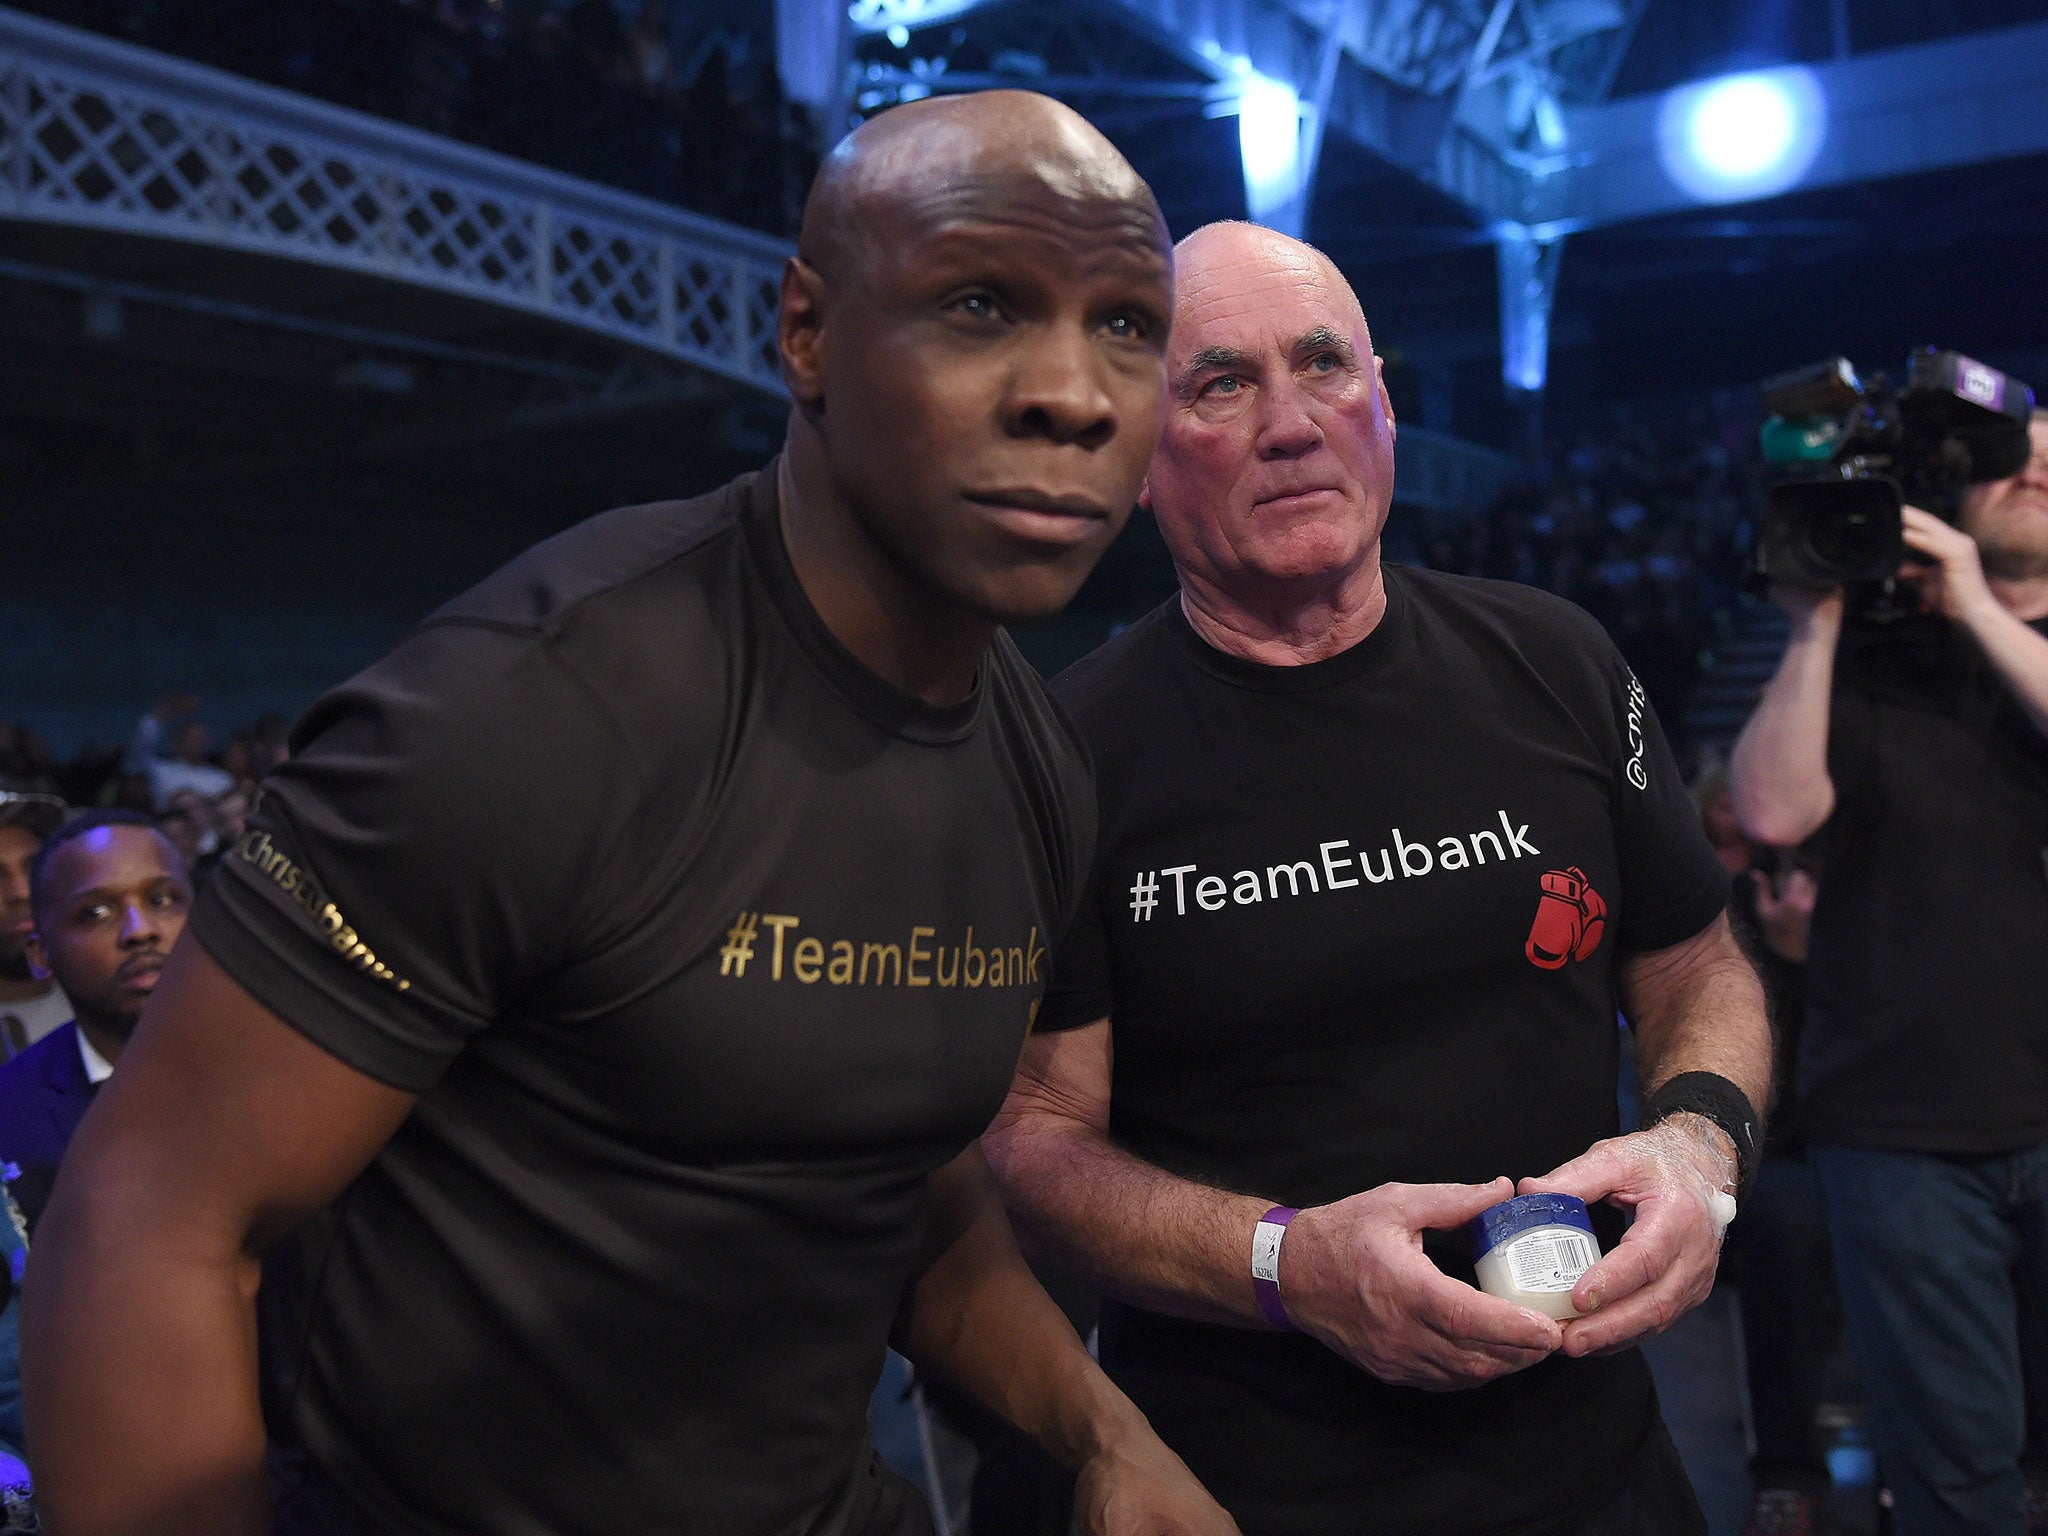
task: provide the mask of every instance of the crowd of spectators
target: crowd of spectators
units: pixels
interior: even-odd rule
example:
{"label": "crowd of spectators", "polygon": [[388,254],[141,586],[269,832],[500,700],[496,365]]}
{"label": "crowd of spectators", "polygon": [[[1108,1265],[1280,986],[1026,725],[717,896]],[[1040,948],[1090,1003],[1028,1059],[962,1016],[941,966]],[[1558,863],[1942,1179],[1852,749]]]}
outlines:
{"label": "crowd of spectators", "polygon": [[285,757],[288,722],[280,714],[269,714],[232,734],[216,750],[208,728],[197,716],[200,701],[187,694],[164,699],[140,717],[130,740],[123,747],[86,747],[68,761],[58,761],[41,735],[25,724],[0,721],[0,791],[58,797],[73,809],[115,809],[150,816],[198,873],[241,836],[258,780]]}
{"label": "crowd of spectators", "polygon": [[817,160],[816,131],[804,108],[783,98],[773,60],[738,39],[712,35],[686,59],[676,57],[668,0],[643,0],[631,20],[609,0],[208,0],[18,0],[21,9],[771,233],[792,234]]}
{"label": "crowd of spectators", "polygon": [[1753,545],[1761,463],[1753,448],[1753,423],[1736,418],[1723,423],[1703,410],[1677,413],[1652,423],[1626,422],[1582,436],[1539,475],[1519,484],[1483,513],[1394,520],[1387,539],[1399,558],[1450,572],[1513,580],[1550,590],[1589,610],[1607,628],[1642,683],[1667,731],[1677,737],[1690,698],[1714,643],[1730,631]]}

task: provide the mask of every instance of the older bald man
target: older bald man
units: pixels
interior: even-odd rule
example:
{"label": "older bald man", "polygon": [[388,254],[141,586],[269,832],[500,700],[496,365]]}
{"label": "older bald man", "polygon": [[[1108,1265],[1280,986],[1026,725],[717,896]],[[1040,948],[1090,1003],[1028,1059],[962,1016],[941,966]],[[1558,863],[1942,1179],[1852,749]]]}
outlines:
{"label": "older bald man", "polygon": [[[27,1320],[28,1433],[50,1527],[71,1536],[245,1536],[271,1528],[265,1425],[277,1530],[321,1534],[884,1536],[931,1529],[917,1495],[876,1461],[863,1411],[889,1341],[962,1385],[1076,1469],[1087,1528],[1126,1536],[1235,1529],[1102,1375],[1021,1264],[974,1141],[1000,1103],[1044,979],[1043,952],[1077,902],[1092,838],[1092,799],[1079,747],[998,625],[1063,605],[1124,520],[1156,438],[1171,301],[1169,251],[1148,189],[1097,132],[1046,98],[1002,92],[900,109],[854,133],[820,173],[783,286],[779,344],[795,407],[781,459],[707,497],[607,513],[527,552],[313,709],[198,911],[113,1082],[82,1128],[37,1238]],[[259,1412],[255,1255],[285,1232],[262,1283],[265,1391]]]}
{"label": "older bald man", "polygon": [[[1102,1326],[1102,1360],[1251,1536],[1492,1533],[1671,1533],[1704,1528],[1633,1344],[1703,1297],[1769,1076],[1762,997],[1721,916],[1726,885],[1638,686],[1596,623],[1560,600],[1517,586],[1386,567],[1379,554],[1393,489],[1395,423],[1356,295],[1319,252],[1271,231],[1237,223],[1199,230],[1178,248],[1168,416],[1144,492],[1176,563],[1182,591],[1056,682],[1096,755],[1102,824],[1091,894],[1064,945],[1010,1099],[986,1143],[1019,1221],[1115,1297]],[[1519,1188],[1593,1201],[1606,1257],[1564,1288],[1581,1316],[1567,1323],[1477,1291],[1464,1223]],[[1617,1004],[1633,1021],[1651,1130],[1616,1135]]]}

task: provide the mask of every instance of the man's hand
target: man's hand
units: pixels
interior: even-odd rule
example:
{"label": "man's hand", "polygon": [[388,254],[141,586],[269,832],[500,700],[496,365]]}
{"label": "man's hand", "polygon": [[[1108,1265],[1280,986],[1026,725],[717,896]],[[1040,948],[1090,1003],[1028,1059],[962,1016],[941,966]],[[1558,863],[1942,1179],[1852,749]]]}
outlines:
{"label": "man's hand", "polygon": [[1817,898],[1817,884],[1810,872],[1794,866],[1777,882],[1765,870],[1752,870],[1750,877],[1755,897],[1757,918],[1766,946],[1779,957],[1792,963],[1805,963],[1811,920]]}
{"label": "man's hand", "polygon": [[942,1376],[1031,1437],[1077,1476],[1077,1501],[1089,1536],[1232,1536],[1238,1529],[1156,1434],[1141,1412],[1113,1385],[1023,1263],[992,1175],[976,1144],[931,1175],[925,1250],[898,1323],[897,1344],[918,1368]]}
{"label": "man's hand", "polygon": [[1917,508],[1905,507],[1902,514],[1904,543],[1927,560],[1925,566],[1909,566],[1901,570],[1901,579],[1917,589],[1924,607],[1962,625],[1983,651],[2036,730],[2048,737],[2048,641],[2027,622],[2043,617],[2025,582],[2010,590],[2003,581],[1995,593],[1986,580],[1978,545],[1972,537]]}
{"label": "man's hand", "polygon": [[1907,506],[1902,509],[1902,534],[1905,546],[1923,560],[1902,565],[1898,578],[1916,590],[1925,610],[1969,626],[1986,613],[1998,611],[1998,605],[1986,581],[1977,542],[1967,534],[1919,508]]}
{"label": "man's hand", "polygon": [[1105,1449],[1088,1458],[1077,1471],[1075,1506],[1079,1527],[1086,1536],[1240,1536],[1238,1525],[1201,1486],[1181,1460],[1154,1436],[1147,1436],[1138,1442]]}
{"label": "man's hand", "polygon": [[1564,1325],[1563,1350],[1573,1358],[1619,1350],[1664,1330],[1708,1295],[1714,1280],[1726,1217],[1732,1215],[1736,1162],[1725,1133],[1701,1116],[1680,1113],[1645,1131],[1604,1140],[1547,1175],[1521,1181],[1520,1193],[1569,1193],[1591,1204],[1601,1198],[1635,1210],[1635,1221],[1620,1243],[1580,1278],[1571,1297],[1581,1317]]}
{"label": "man's hand", "polygon": [[1284,1304],[1296,1325],[1384,1382],[1441,1391],[1472,1387],[1527,1367],[1559,1349],[1565,1336],[1556,1321],[1445,1276],[1422,1251],[1423,1231],[1460,1229],[1480,1212],[1513,1196],[1513,1183],[1504,1177],[1484,1186],[1449,1184],[1388,1184],[1302,1213],[1291,1224],[1281,1250],[1280,1283]]}

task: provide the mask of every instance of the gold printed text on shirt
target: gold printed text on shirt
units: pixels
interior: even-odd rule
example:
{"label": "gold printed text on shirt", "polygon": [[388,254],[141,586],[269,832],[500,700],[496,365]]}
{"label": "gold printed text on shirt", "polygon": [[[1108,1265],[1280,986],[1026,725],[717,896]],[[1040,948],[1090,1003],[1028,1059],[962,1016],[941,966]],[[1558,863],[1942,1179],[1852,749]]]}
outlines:
{"label": "gold printed text on shirt", "polygon": [[311,918],[341,959],[381,980],[390,982],[400,991],[410,990],[410,982],[400,978],[374,954],[325,893],[317,880],[273,844],[266,832],[246,832],[233,849],[235,856],[273,881],[298,906]]}

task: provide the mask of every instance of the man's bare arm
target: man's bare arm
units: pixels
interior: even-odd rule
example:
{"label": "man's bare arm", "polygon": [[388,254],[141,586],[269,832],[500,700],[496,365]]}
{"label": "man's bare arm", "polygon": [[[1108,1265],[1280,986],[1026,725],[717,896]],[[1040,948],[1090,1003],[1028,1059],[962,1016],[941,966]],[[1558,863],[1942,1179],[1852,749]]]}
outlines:
{"label": "man's bare arm", "polygon": [[[1215,1189],[1161,1170],[1113,1144],[1108,1135],[1112,1025],[1104,1019],[1081,1029],[1032,1036],[1010,1096],[983,1143],[1027,1241],[1042,1245],[1123,1300],[1173,1315],[1256,1328],[1268,1327],[1252,1290],[1249,1268],[1252,1233],[1272,1200]],[[1281,1247],[1280,1288],[1292,1322],[1383,1380],[1440,1389],[1473,1385],[1534,1363],[1558,1347],[1562,1336],[1554,1322],[1445,1277],[1421,1251],[1422,1230],[1455,1228],[1513,1191],[1506,1178],[1489,1185],[1389,1185],[1301,1212]]]}
{"label": "man's bare arm", "polygon": [[[1573,1301],[1584,1316],[1566,1326],[1565,1350],[1573,1356],[1610,1352],[1660,1332],[1707,1295],[1713,1283],[1723,1224],[1716,1216],[1714,1195],[1734,1193],[1735,1147],[1724,1131],[1702,1116],[1683,1112],[1645,1131],[1606,1140],[1542,1178],[1523,1180],[1522,1191],[1552,1190],[1633,1207],[1637,1217],[1622,1241],[1578,1281]],[[1769,1103],[1772,1052],[1761,984],[1723,916],[1693,938],[1666,949],[1627,955],[1620,964],[1623,1001],[1637,1039],[1639,1077],[1647,1095],[1682,1072],[1710,1072],[1731,1080],[1760,1112]]]}
{"label": "man's bare arm", "polygon": [[1772,1085],[1772,1045],[1761,982],[1723,915],[1697,936],[1667,949],[1629,954],[1621,963],[1622,1002],[1636,1038],[1639,1077],[1647,1094],[1684,1071],[1710,1071],[1735,1082],[1760,1112],[1768,1107]]}
{"label": "man's bare arm", "polygon": [[1237,1527],[1154,1432],[1141,1412],[1112,1384],[1022,1260],[990,1169],[978,1147],[971,1147],[933,1176],[925,1247],[918,1274],[897,1325],[897,1344],[916,1365],[946,1378],[1033,1438],[1077,1476],[1076,1509],[1089,1536],[1236,1536]]}
{"label": "man's bare arm", "polygon": [[23,1377],[38,1500],[49,1529],[64,1536],[260,1536],[271,1528],[263,1465],[265,1442],[258,1401],[254,1304],[260,1248],[335,1197],[400,1125],[414,1100],[343,1065],[269,1012],[222,971],[189,934],[175,949],[141,1024],[66,1154],[49,1206],[38,1225],[23,1294]]}
{"label": "man's bare arm", "polygon": [[1730,759],[1730,790],[1734,813],[1743,831],[1757,841],[1776,846],[1795,846],[1820,828],[1832,813],[1836,795],[1827,762],[1832,675],[1843,622],[1843,593],[1774,588],[1773,597],[1791,618],[1791,634],[1786,651],[1739,736]]}

